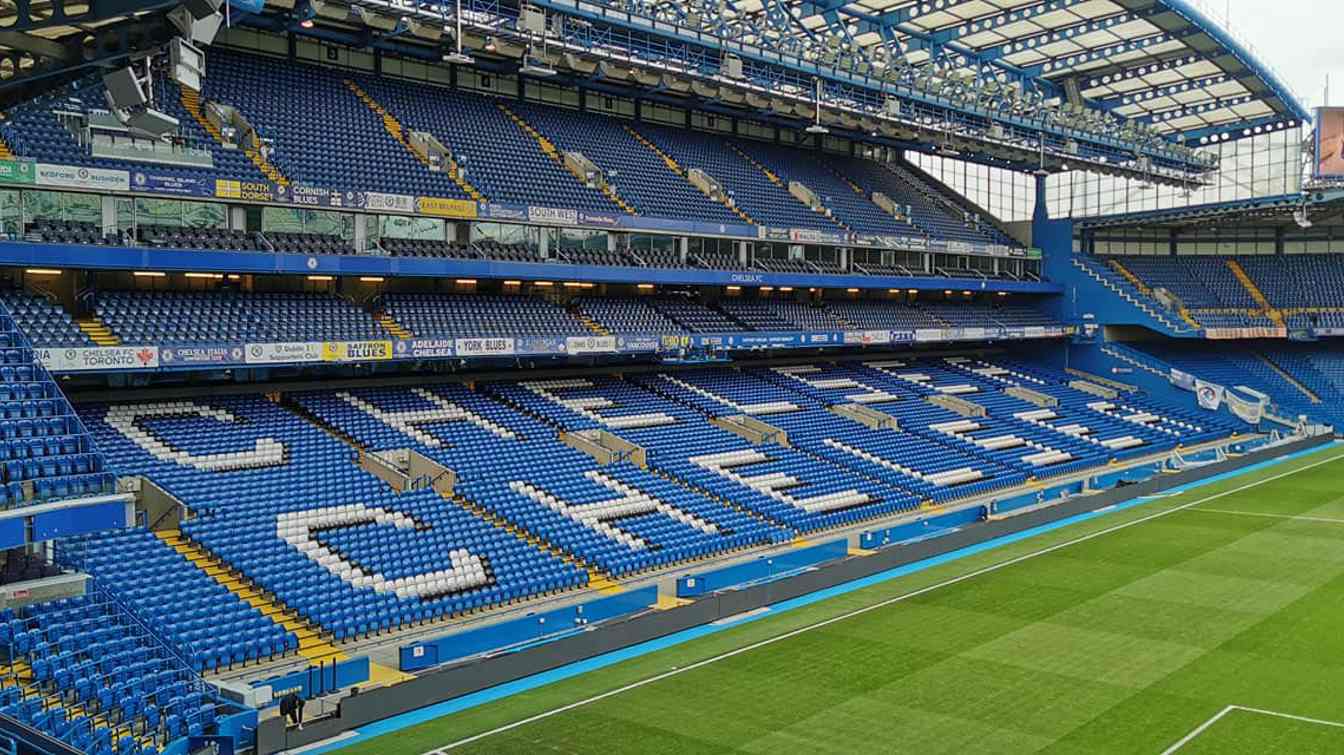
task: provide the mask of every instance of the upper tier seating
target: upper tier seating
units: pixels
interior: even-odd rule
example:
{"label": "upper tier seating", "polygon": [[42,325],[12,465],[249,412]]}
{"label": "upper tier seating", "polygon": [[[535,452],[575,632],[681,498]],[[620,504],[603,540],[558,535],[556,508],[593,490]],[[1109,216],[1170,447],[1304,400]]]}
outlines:
{"label": "upper tier seating", "polygon": [[[291,182],[348,194],[370,191],[568,209],[608,216],[628,213],[709,224],[742,224],[744,220],[722,204],[707,197],[676,172],[699,167],[715,178],[754,222],[773,227],[900,236],[923,236],[981,243],[1011,243],[987,219],[977,224],[950,200],[939,202],[937,190],[899,164],[887,167],[856,158],[650,123],[625,123],[616,118],[403,80],[319,66],[222,48],[211,50],[211,75],[203,80],[202,99],[237,107],[270,145],[268,161]],[[52,112],[60,110],[86,111],[105,107],[102,83],[89,79],[14,109],[10,132],[17,154],[45,161],[144,171],[147,163],[92,158]],[[211,151],[215,168],[154,166],[155,172],[206,183],[217,178],[263,182],[268,180],[241,150],[223,148],[182,106],[178,86],[160,78],[156,105],[179,119],[185,141]],[[562,158],[545,153],[542,140],[559,152],[577,149],[599,166],[627,208],[567,171]],[[460,172],[433,171],[407,148],[410,132],[427,131],[445,145]],[[816,191],[833,217],[812,209],[788,193],[788,180],[798,180]],[[910,222],[897,220],[870,201],[875,189],[912,208]],[[105,243],[102,232],[81,228],[72,233],[48,228],[52,239],[72,238],[72,243]],[[187,237],[191,248],[208,248],[221,239]],[[648,140],[677,164],[676,170],[640,138]],[[323,241],[322,246],[345,250],[345,241]],[[514,122],[513,111],[527,126]]]}
{"label": "upper tier seating", "polygon": [[1288,310],[1314,308],[1344,308],[1344,254],[1331,254],[1256,256],[1237,257],[1238,261],[1262,291],[1273,307]]}
{"label": "upper tier seating", "polygon": [[342,298],[326,294],[252,293],[222,290],[211,292],[149,292],[129,291],[100,293],[96,308],[97,315],[123,342],[170,345],[239,342],[282,342],[383,339],[388,335],[369,314]]}
{"label": "upper tier seating", "polygon": [[626,129],[627,123],[613,118],[528,103],[510,103],[509,107],[557,145],[563,151],[579,151],[600,168],[616,191],[642,215],[673,218],[694,218],[711,223],[742,223],[741,219],[721,204],[710,199],[682,177],[671,171],[653,151],[636,140]]}
{"label": "upper tier seating", "polygon": [[258,131],[275,143],[270,160],[292,181],[344,192],[377,191],[465,199],[468,195],[445,173],[431,172],[386,132],[382,119],[360,101],[344,81],[346,75],[340,71],[218,48],[211,50],[210,75],[204,79],[203,98],[238,106]]}
{"label": "upper tier seating", "polygon": [[[1292,254],[1288,255],[1254,255],[1233,257],[1192,255],[1162,256],[1116,256],[1110,259],[1135,275],[1149,288],[1165,288],[1178,296],[1200,324],[1206,327],[1272,327],[1276,323],[1264,313],[1252,294],[1228,266],[1232,260],[1243,269],[1271,307],[1284,315],[1285,324],[1291,329],[1344,327],[1344,254]],[[1111,280],[1137,298],[1137,290],[1115,274]],[[1096,272],[1107,266],[1097,260],[1084,260]]]}
{"label": "upper tier seating", "polygon": [[433,96],[427,96],[424,85],[383,78],[363,76],[357,81],[374,99],[399,119],[408,131],[422,130],[433,134],[451,150],[468,181],[493,202],[541,205],[594,212],[624,214],[620,208],[598,190],[584,185],[566,169],[545,155],[534,138],[524,132],[497,106],[502,100],[444,89],[435,90]]}
{"label": "upper tier seating", "polygon": [[918,230],[908,223],[901,222],[858,193],[825,163],[831,156],[762,142],[739,140],[733,144],[786,182],[796,181],[806,186],[818,196],[824,206],[832,210],[834,218],[850,228],[861,228],[870,233],[903,236],[918,235]]}
{"label": "upper tier seating", "polygon": [[790,195],[786,188],[771,183],[762,171],[742,157],[724,138],[712,134],[641,123],[640,132],[685,169],[698,168],[710,175],[733,197],[736,204],[758,223],[779,228],[804,228],[840,233],[841,227],[823,215],[815,213]]}
{"label": "upper tier seating", "polygon": [[1189,257],[1154,256],[1150,257],[1131,257],[1121,260],[1126,268],[1140,278],[1151,288],[1165,288],[1180,298],[1187,308],[1192,310],[1240,308],[1253,310],[1258,306],[1227,265],[1227,258],[1199,256]]}
{"label": "upper tier seating", "polygon": [[[81,146],[59,119],[58,112],[78,113],[107,112],[104,86],[97,77],[87,77],[28,101],[10,111],[10,133],[18,135],[17,142],[10,145],[18,155],[38,161],[141,172],[151,167],[157,175],[206,182],[219,178],[252,181],[266,181],[260,170],[239,150],[226,149],[209,135],[181,104],[179,86],[164,76],[155,76],[155,107],[178,120],[183,140],[192,147],[208,149],[213,159],[213,168],[152,164],[119,159],[93,158],[89,146]],[[216,73],[214,65],[216,51],[211,49],[212,75]],[[276,98],[277,103],[285,103],[285,98]]]}
{"label": "upper tier seating", "polygon": [[865,195],[870,197],[875,192],[883,193],[899,206],[909,205],[911,223],[916,229],[933,238],[984,244],[988,243],[1021,246],[1006,237],[986,219],[977,224],[969,221],[947,202],[933,198],[938,196],[937,190],[914,172],[897,163],[882,164],[856,157],[831,156],[827,158],[836,171],[862,188]]}
{"label": "upper tier seating", "polygon": [[385,297],[384,308],[397,322],[416,336],[434,338],[496,336],[507,337],[530,336],[575,336],[592,334],[579,319],[562,308],[538,297],[517,295],[390,294]]}

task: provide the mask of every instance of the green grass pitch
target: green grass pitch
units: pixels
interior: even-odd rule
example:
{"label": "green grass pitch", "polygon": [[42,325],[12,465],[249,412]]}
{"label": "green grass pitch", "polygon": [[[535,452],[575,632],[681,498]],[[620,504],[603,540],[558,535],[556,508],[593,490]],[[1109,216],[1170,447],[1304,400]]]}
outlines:
{"label": "green grass pitch", "polygon": [[[1323,451],[800,608],[346,748],[341,753],[423,753],[484,733],[459,748],[463,752],[661,753],[968,752],[1164,753],[1232,705],[1285,715],[1232,709],[1180,745],[1178,753],[1344,753],[1344,728],[1319,722],[1344,722],[1344,448],[1334,445]],[[811,629],[806,627],[902,596],[909,597]],[[728,656],[722,654],[799,630],[804,631]],[[662,675],[659,679],[595,700],[589,698]]]}

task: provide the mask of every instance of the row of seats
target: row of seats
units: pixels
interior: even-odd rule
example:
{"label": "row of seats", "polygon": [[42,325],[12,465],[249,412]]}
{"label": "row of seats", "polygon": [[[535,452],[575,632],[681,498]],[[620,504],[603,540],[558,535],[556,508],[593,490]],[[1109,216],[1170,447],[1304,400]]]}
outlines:
{"label": "row of seats", "polygon": [[89,594],[0,611],[0,645],[7,653],[11,675],[0,680],[0,713],[16,718],[81,751],[103,755],[154,755],[178,738],[215,733],[219,717],[234,710],[203,683],[171,648],[149,633],[140,621],[99,588]]}
{"label": "row of seats", "polygon": [[113,291],[99,292],[95,309],[97,315],[124,343],[170,345],[202,343],[257,342],[290,342],[336,340],[363,340],[387,338],[388,334],[369,313],[341,297],[326,294],[286,293],[259,293],[225,290],[207,292]]}
{"label": "row of seats", "polygon": [[[723,299],[716,303],[703,302],[690,295],[673,293],[632,297],[579,297],[563,305],[532,295],[389,293],[372,302],[370,309],[388,315],[413,336],[432,338],[481,337],[584,336],[593,332],[666,335],[719,332],[1023,326],[1055,324],[1050,317],[1023,305],[913,304],[840,300],[811,305],[790,299]],[[368,311],[341,297],[327,294],[259,293],[222,289],[214,291],[105,291],[94,294],[94,313],[122,343],[166,345],[385,339],[392,336]],[[33,291],[11,290],[0,292],[0,298],[37,345],[44,347],[95,345],[60,306]]]}
{"label": "row of seats", "polygon": [[[1295,254],[1289,255],[1207,256],[1201,255],[1123,256],[1109,257],[1107,261],[1137,278],[1150,291],[1164,290],[1176,296],[1204,327],[1271,327],[1276,324],[1264,313],[1262,306],[1235,272],[1234,265],[1240,267],[1271,308],[1282,312],[1289,327],[1294,329],[1337,327],[1344,319],[1344,258],[1338,254]],[[1130,295],[1137,295],[1137,290],[1125,280]],[[1092,265],[1094,272],[1103,265]],[[1114,277],[1124,280],[1123,274]]]}

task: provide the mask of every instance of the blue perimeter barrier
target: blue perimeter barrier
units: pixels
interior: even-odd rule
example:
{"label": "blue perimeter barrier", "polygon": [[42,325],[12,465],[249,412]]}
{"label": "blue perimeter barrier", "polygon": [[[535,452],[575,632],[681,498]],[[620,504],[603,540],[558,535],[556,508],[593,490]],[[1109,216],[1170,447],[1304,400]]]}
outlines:
{"label": "blue perimeter barrier", "polygon": [[251,682],[252,687],[268,686],[272,690],[273,703],[278,704],[279,698],[291,691],[296,692],[302,699],[312,699],[366,681],[370,678],[370,662],[367,656],[359,657],[330,664],[312,665],[303,670]]}
{"label": "blue perimeter barrier", "polygon": [[969,508],[900,525],[873,531],[866,531],[860,534],[859,544],[861,548],[872,550],[892,545],[923,540],[957,531],[962,526],[980,521],[987,517],[988,506],[976,506]]}
{"label": "blue perimeter barrier", "polygon": [[774,554],[743,563],[677,578],[676,595],[681,598],[690,598],[746,584],[780,577],[814,565],[843,558],[848,554],[848,540],[843,538],[817,545]]}
{"label": "blue perimeter barrier", "polygon": [[516,649],[545,641],[557,639],[593,623],[640,611],[656,603],[658,598],[657,586],[650,586],[544,612],[532,614],[520,618],[400,647],[399,660],[400,670],[408,672],[424,669],[454,660],[502,649]]}

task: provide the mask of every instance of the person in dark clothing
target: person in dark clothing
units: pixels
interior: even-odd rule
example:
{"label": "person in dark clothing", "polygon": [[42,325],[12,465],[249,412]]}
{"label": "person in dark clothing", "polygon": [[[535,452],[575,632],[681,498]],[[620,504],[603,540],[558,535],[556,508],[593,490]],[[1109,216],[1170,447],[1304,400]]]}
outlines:
{"label": "person in dark clothing", "polygon": [[292,725],[296,725],[299,730],[303,730],[303,714],[304,700],[298,696],[296,692],[291,691],[284,696],[281,700],[279,706],[281,716],[290,719]]}

